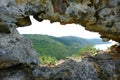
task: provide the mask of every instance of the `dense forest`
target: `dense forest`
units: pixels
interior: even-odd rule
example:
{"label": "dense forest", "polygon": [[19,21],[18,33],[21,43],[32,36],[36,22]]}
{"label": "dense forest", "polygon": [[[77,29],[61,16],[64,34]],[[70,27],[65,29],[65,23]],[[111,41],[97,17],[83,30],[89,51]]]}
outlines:
{"label": "dense forest", "polygon": [[[25,36],[30,39],[31,39],[31,40],[33,44],[33,48],[39,53],[40,53],[40,59],[43,59],[40,61],[44,60],[48,60],[49,59],[48,58],[52,60],[53,60],[53,62],[56,60],[64,59],[65,58],[73,55],[77,53],[81,52],[81,50],[85,50],[83,48],[92,46],[92,47],[97,44],[104,44],[106,43],[101,41],[103,40],[99,39],[85,39],[77,37],[72,36],[56,37],[46,35],[30,34],[24,34],[24,36]],[[46,57],[47,59],[45,59]]]}

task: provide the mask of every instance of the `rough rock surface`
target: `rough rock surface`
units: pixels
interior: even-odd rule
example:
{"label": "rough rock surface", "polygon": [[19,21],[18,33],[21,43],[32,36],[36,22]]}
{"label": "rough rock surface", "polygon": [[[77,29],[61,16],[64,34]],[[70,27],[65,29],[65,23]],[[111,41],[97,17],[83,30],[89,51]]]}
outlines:
{"label": "rough rock surface", "polygon": [[29,67],[22,64],[18,64],[20,65],[16,65],[11,67],[5,68],[1,70],[0,71],[0,80],[35,80],[35,78],[32,73],[31,68],[29,68]]}
{"label": "rough rock surface", "polygon": [[31,41],[24,37],[19,34],[15,28],[16,27],[11,27],[10,29],[10,33],[0,33],[0,80],[34,80],[33,76],[32,71],[33,68],[38,66],[39,64],[38,53],[32,49]]}
{"label": "rough rock surface", "polygon": [[0,69],[7,67],[8,67],[18,64],[22,63],[25,64],[34,64],[38,65],[39,64],[38,55],[36,51],[32,50],[32,46],[30,41],[28,39],[21,36],[20,36],[16,30],[17,29],[11,28],[12,32],[13,33],[7,34],[0,34]]}
{"label": "rough rock surface", "polygon": [[32,15],[36,20],[41,21],[44,19],[47,19],[51,21],[52,22],[59,22],[62,24],[68,24],[72,23],[79,24],[85,27],[85,29],[92,31],[99,32],[101,35],[101,39],[102,37],[104,41],[108,41],[110,39],[120,42],[120,27],[119,29],[120,23],[120,0],[33,0],[0,0],[0,32],[4,32],[9,33],[9,26],[16,25],[17,25],[17,27],[30,25],[31,23],[29,16]]}
{"label": "rough rock surface", "polygon": [[44,67],[36,69],[35,71],[36,73],[34,74],[38,75],[37,78],[37,80],[120,80],[120,59],[118,60],[113,60],[111,56],[110,55],[105,53],[100,53],[102,54],[98,54],[93,57],[89,57],[85,58],[80,62],[77,62],[71,59],[66,60],[64,63],[60,64],[57,66],[53,68],[48,68]]}
{"label": "rough rock surface", "polygon": [[[120,0],[0,0],[0,80],[120,80],[120,63],[119,59],[114,56],[114,60],[111,60],[111,57],[107,58],[108,59],[104,58],[107,56],[100,57],[102,56],[96,56],[92,58],[88,58],[79,63],[77,63],[73,61],[69,61],[64,64],[57,67],[53,70],[45,68],[45,72],[44,69],[38,68],[39,63],[38,56],[38,55],[32,48],[31,42],[27,39],[23,37],[17,32],[16,28],[18,27],[22,27],[30,25],[31,23],[29,16],[33,16],[36,20],[41,21],[45,19],[47,19],[51,21],[52,22],[59,22],[64,25],[65,24],[69,24],[73,23],[82,25],[88,30],[100,33],[104,41],[109,41],[107,40],[111,39],[115,41],[120,42],[120,11]],[[80,68],[75,68],[78,66]],[[42,74],[45,73],[44,75]]]}

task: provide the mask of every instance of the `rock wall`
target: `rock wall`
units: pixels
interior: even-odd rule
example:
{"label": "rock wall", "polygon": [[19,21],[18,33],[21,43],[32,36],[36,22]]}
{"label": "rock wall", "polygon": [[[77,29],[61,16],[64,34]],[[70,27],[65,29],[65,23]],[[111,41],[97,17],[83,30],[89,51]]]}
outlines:
{"label": "rock wall", "polygon": [[70,24],[72,23],[79,24],[85,27],[86,30],[97,32],[100,34],[104,41],[107,41],[111,39],[116,41],[119,42],[120,42],[119,33],[120,35],[119,24],[120,20],[119,16],[120,10],[120,1],[118,0],[46,0],[42,3],[43,7],[45,7],[41,14],[39,14],[37,18],[43,19],[47,19],[51,21],[52,22],[60,22],[62,24]]}
{"label": "rock wall", "polygon": [[64,60],[66,61],[61,64],[60,64],[53,68],[48,68],[44,67],[36,69],[37,75],[40,75],[36,78],[39,80],[120,80],[120,60],[113,60],[111,56],[108,54],[104,52],[101,52],[93,57],[87,57],[83,59],[83,60],[79,62],[80,61],[76,61],[71,59]]}
{"label": "rock wall", "polygon": [[35,80],[31,78],[33,78],[31,70],[35,67],[39,66],[38,53],[32,49],[31,41],[26,38],[25,38],[18,33],[16,29],[11,27],[10,29],[10,33],[0,33],[0,80]]}
{"label": "rock wall", "polygon": [[[37,71],[37,69],[39,65],[38,54],[32,48],[31,42],[30,41],[19,34],[16,29],[18,27],[22,27],[26,26],[31,25],[31,21],[29,17],[29,16],[33,16],[36,20],[40,21],[40,22],[46,19],[50,20],[52,24],[52,22],[60,22],[62,25],[74,23],[77,24],[82,25],[84,26],[86,30],[88,30],[100,33],[103,40],[107,41],[111,39],[115,41],[120,42],[120,27],[119,29],[120,21],[120,0],[0,0],[0,80],[42,80],[42,78],[38,78],[43,74],[39,74],[39,68]],[[52,80],[50,79],[57,80],[69,80],[71,79],[53,78],[46,78],[43,80]],[[107,68],[101,70],[107,72],[114,66],[112,66],[108,64],[104,64],[111,68],[107,69]],[[87,76],[84,78],[80,78],[77,80],[85,80],[89,75],[88,76],[84,75],[82,75],[82,71],[79,76]],[[90,65],[85,65],[81,63],[81,66],[85,66],[89,67]],[[109,80],[114,80],[116,79],[110,78],[112,79],[106,79]],[[114,74],[110,73],[112,74],[108,76],[114,76]],[[105,80],[101,78],[100,79],[96,78],[99,80]],[[116,80],[120,80],[117,76]],[[93,74],[92,72],[88,74]],[[93,80],[97,80],[92,78],[91,78]],[[89,72],[89,68],[85,68],[88,69]],[[99,75],[95,77],[99,77]],[[119,73],[119,69],[118,72]]]}
{"label": "rock wall", "polygon": [[18,27],[27,26],[31,24],[31,22],[29,18],[30,15],[34,17],[36,20],[41,21],[45,19],[47,19],[51,21],[52,22],[59,22],[64,25],[65,24],[70,24],[72,23],[79,24],[85,27],[86,30],[97,32],[100,34],[104,41],[107,41],[111,39],[115,41],[120,42],[120,35],[119,37],[120,31],[120,27],[119,29],[120,21],[120,0],[33,0],[1,0],[0,7],[0,27],[0,32],[3,32],[10,33],[9,28],[10,26],[14,26],[15,25]]}

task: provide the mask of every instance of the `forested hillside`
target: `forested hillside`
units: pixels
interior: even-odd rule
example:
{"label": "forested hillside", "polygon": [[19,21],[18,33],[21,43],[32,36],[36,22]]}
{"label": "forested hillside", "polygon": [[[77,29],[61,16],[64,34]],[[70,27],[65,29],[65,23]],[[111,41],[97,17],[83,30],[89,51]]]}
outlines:
{"label": "forested hillside", "polygon": [[24,36],[28,37],[33,42],[33,46],[35,50],[39,53],[40,53],[41,58],[51,58],[57,60],[65,58],[77,53],[81,50],[80,49],[88,45],[95,45],[97,40],[98,45],[100,43],[101,45],[102,41],[98,39],[85,39],[77,37],[71,36],[60,37],[56,37],[45,35],[30,34],[28,35],[29,34],[24,34]]}

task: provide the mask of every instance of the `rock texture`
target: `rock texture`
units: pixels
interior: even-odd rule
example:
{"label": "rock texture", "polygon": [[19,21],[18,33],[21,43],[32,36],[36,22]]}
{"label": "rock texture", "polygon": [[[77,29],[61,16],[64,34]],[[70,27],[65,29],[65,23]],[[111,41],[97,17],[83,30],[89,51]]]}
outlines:
{"label": "rock texture", "polygon": [[[114,60],[110,60],[112,59],[110,57],[106,59],[104,55],[102,59],[101,56],[96,56],[92,58],[88,58],[79,63],[77,63],[73,61],[69,61],[65,63],[66,66],[64,68],[64,64],[60,66],[61,68],[58,67],[53,70],[46,69],[43,71],[44,69],[38,68],[39,64],[38,55],[32,48],[31,42],[27,39],[23,37],[17,32],[16,28],[31,25],[31,21],[29,17],[29,16],[33,16],[36,20],[40,21],[40,22],[46,19],[50,20],[52,24],[52,22],[59,22],[64,25],[65,24],[69,24],[73,23],[78,24],[84,26],[86,30],[97,32],[101,34],[101,39],[102,37],[104,41],[107,41],[111,39],[115,41],[120,42],[120,11],[120,0],[0,0],[0,80],[119,80],[120,78],[120,72],[119,68],[120,66],[119,59],[114,56]],[[75,68],[78,66],[80,68]],[[71,66],[74,65],[76,66]],[[44,75],[42,74],[45,73]]]}
{"label": "rock texture", "polygon": [[52,22],[56,22],[56,21],[61,23],[62,24],[68,24],[72,23],[79,24],[85,27],[86,30],[95,31],[95,32],[99,32],[100,35],[101,33],[101,39],[102,37],[104,41],[107,41],[111,39],[116,41],[119,42],[120,42],[119,33],[120,35],[119,24],[120,20],[119,16],[120,10],[120,0],[45,0],[43,5],[45,8],[44,13],[43,13],[40,15],[38,15],[39,18],[46,19],[50,20]]}
{"label": "rock texture", "polygon": [[32,49],[31,41],[30,41],[26,38],[20,35],[15,28],[16,27],[12,27],[8,30],[10,30],[10,33],[3,32],[3,34],[1,31],[0,36],[0,80],[34,80],[34,75],[32,73],[32,69],[33,69],[38,66],[39,66],[39,64],[38,53]]}
{"label": "rock texture", "polygon": [[18,64],[20,65],[16,65],[11,67],[5,68],[1,70],[0,71],[0,80],[35,80],[35,78],[32,73],[31,68],[29,68],[29,67],[22,64]]}
{"label": "rock texture", "polygon": [[104,41],[107,41],[111,39],[116,41],[119,42],[120,42],[120,35],[119,37],[120,31],[120,27],[119,29],[120,21],[120,0],[33,0],[1,0],[0,7],[0,28],[1,26],[0,32],[4,32],[9,33],[9,26],[17,25],[17,27],[27,26],[31,24],[29,17],[31,14],[36,20],[41,21],[45,19],[47,19],[51,21],[52,22],[59,22],[62,24],[70,24],[72,23],[79,24],[85,27],[86,30],[97,32],[101,34],[101,39],[102,37]]}
{"label": "rock texture", "polygon": [[113,60],[111,56],[107,53],[100,53],[94,56],[95,57],[90,57],[84,58],[81,62],[77,62],[71,59],[66,60],[64,63],[60,64],[57,66],[53,68],[47,68],[45,67],[39,68],[35,71],[37,76],[37,80],[119,80],[120,78],[120,59],[118,60]]}
{"label": "rock texture", "polygon": [[0,69],[7,67],[8,67],[18,64],[22,63],[25,64],[34,64],[38,65],[39,63],[38,56],[37,51],[36,53],[33,49],[32,51],[32,46],[30,41],[27,39],[19,35],[17,31],[15,31],[17,30],[13,28],[13,30],[11,27],[12,33],[8,34],[0,34]]}

